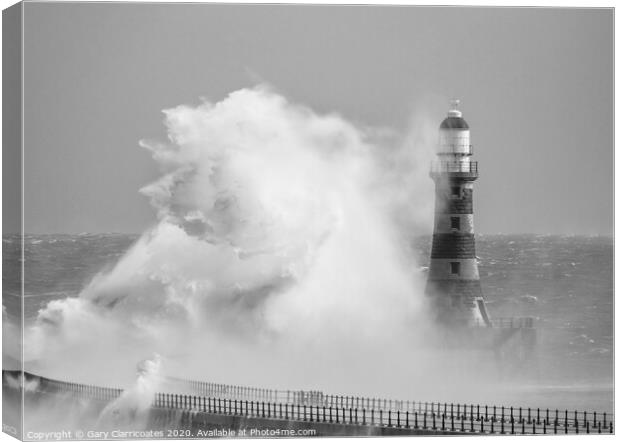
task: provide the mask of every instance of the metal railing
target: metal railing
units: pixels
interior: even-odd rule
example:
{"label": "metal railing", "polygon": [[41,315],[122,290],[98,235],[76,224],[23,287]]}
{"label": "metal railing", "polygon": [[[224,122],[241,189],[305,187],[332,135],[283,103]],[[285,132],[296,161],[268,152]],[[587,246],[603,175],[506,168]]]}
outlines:
{"label": "metal railing", "polygon": [[281,403],[167,394],[157,394],[153,403],[154,408],[174,409],[198,413],[205,413],[265,419],[280,419],[292,421],[387,427],[442,432],[489,434],[573,434],[585,433],[613,434],[613,423],[605,413],[598,415],[584,412],[582,416],[575,412],[574,417],[570,417],[567,410],[562,418],[558,410],[528,410],[501,407],[501,411],[495,406],[491,412],[488,406],[462,406],[459,411],[452,403],[448,413],[448,404],[436,404],[432,404],[433,411],[388,410],[381,408],[362,408],[289,404]]}
{"label": "metal railing", "polygon": [[[36,383],[34,389],[39,392],[52,394],[65,393],[70,393],[74,396],[81,397],[85,397],[102,401],[110,401],[116,399],[123,391],[122,389],[96,386],[78,383],[74,383],[51,379],[24,372],[24,381],[31,383]],[[3,374],[7,373],[16,377],[21,376],[21,372],[17,371],[3,371]]]}
{"label": "metal railing", "polygon": [[478,174],[478,162],[476,161],[433,161],[431,164],[430,174],[450,173],[457,173]]}

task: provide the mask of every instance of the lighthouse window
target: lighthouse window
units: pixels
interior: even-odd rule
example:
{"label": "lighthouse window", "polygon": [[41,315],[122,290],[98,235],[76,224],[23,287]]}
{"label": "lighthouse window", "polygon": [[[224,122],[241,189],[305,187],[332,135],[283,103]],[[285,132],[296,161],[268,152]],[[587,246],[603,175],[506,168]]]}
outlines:
{"label": "lighthouse window", "polygon": [[460,274],[460,262],[450,262],[451,274],[456,275]]}
{"label": "lighthouse window", "polygon": [[451,229],[460,230],[460,217],[451,217]]}
{"label": "lighthouse window", "polygon": [[459,197],[460,195],[460,187],[456,186],[455,187],[451,187],[451,195],[454,197]]}

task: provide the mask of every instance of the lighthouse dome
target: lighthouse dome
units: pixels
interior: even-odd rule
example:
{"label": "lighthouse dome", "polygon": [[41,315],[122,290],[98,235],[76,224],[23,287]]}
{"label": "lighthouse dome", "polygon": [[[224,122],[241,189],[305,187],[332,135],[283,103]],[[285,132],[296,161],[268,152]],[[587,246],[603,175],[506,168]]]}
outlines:
{"label": "lighthouse dome", "polygon": [[462,117],[462,112],[457,108],[460,103],[460,100],[452,100],[451,105],[452,103],[451,109],[448,111],[447,116],[440,125],[440,129],[447,129],[466,130],[470,129],[467,123]]}
{"label": "lighthouse dome", "polygon": [[443,120],[440,126],[440,129],[449,129],[466,130],[470,129],[467,123],[461,116],[449,116]]}

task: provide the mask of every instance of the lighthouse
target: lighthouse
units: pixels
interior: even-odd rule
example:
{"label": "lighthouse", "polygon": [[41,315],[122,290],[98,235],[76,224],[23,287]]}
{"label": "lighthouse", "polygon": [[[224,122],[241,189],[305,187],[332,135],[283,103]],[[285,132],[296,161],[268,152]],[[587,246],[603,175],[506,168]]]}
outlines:
{"label": "lighthouse", "polygon": [[435,181],[435,210],[431,254],[426,293],[430,298],[436,317],[440,322],[451,325],[489,324],[481,288],[475,248],[473,205],[473,195],[474,183],[478,177],[478,163],[472,160],[473,150],[470,140],[470,129],[458,107],[459,101],[454,99],[446,117],[440,125],[436,159],[431,164],[430,177]]}

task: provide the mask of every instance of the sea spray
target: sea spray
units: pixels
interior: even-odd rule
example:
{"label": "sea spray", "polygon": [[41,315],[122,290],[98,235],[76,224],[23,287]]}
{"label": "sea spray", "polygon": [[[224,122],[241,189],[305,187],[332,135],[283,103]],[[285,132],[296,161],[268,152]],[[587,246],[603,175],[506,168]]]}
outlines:
{"label": "sea spray", "polygon": [[124,390],[119,397],[107,405],[101,412],[95,426],[98,430],[111,429],[117,430],[130,429],[135,430],[145,428],[149,418],[149,411],[151,407],[160,382],[160,371],[161,359],[159,355],[155,354],[153,358],[141,361],[138,365],[137,370],[137,377],[134,385]]}
{"label": "sea spray", "polygon": [[43,308],[26,338],[27,365],[48,376],[119,387],[131,385],[132,364],[156,352],[161,355],[161,372],[183,378],[288,389],[310,389],[373,396],[453,398],[461,392],[481,391],[472,374],[486,376],[483,360],[470,352],[455,350],[445,354],[433,347],[434,330],[423,299],[424,276],[410,255],[409,240],[423,220],[431,220],[432,194],[426,159],[432,150],[431,136],[408,136],[402,141],[379,130],[358,127],[335,114],[319,115],[262,86],[234,92],[218,103],[204,102],[197,106],[184,105],[164,111],[169,142],[141,141],[161,168],[161,178],[142,189],[157,212],[157,221],[110,270],[96,275],[77,298],[53,301]]}
{"label": "sea spray", "polygon": [[39,382],[38,378],[34,378],[30,380],[26,379],[25,378],[22,373],[15,375],[10,374],[9,372],[3,373],[4,383],[7,387],[16,390],[22,390],[26,392],[31,392],[36,391],[39,387]]}

